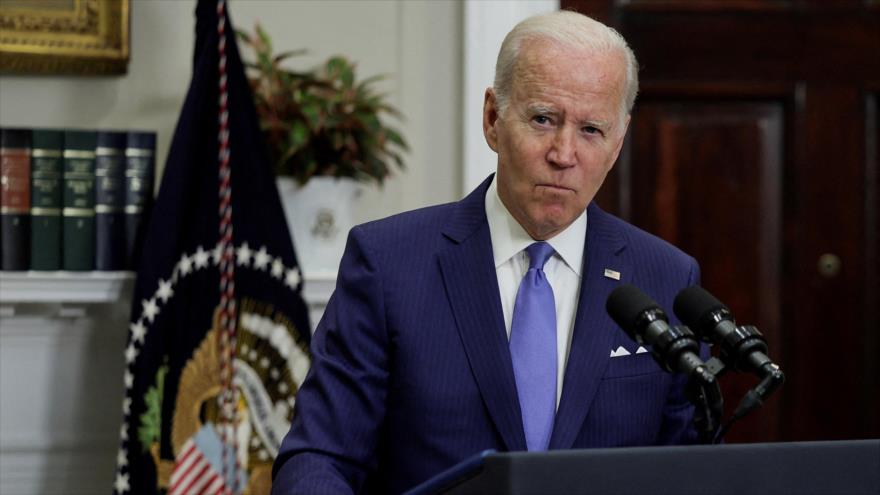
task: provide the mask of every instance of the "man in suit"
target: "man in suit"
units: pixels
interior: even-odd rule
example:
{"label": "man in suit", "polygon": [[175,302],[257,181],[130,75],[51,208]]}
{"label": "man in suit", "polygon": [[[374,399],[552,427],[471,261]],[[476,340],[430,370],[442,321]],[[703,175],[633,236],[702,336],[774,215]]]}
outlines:
{"label": "man in suit", "polygon": [[356,227],[350,233],[336,288],[312,341],[312,369],[298,393],[292,426],[276,459],[273,493],[399,493],[485,449],[512,451],[686,443],[694,441],[693,409],[683,395],[684,378],[666,373],[609,319],[603,307],[611,290],[626,282],[637,286],[668,308],[678,290],[698,282],[699,270],[695,260],[665,242],[601,211],[592,201],[621,148],[638,85],[635,57],[620,35],[600,23],[574,12],[558,12],[523,20],[505,39],[497,62],[495,83],[485,94],[483,125],[487,143],[498,155],[497,172],[460,202],[413,211]]}

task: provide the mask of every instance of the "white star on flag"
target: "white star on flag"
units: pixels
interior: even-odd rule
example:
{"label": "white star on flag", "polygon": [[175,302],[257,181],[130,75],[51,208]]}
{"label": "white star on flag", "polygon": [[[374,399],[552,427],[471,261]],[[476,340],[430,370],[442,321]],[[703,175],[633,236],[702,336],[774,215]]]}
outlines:
{"label": "white star on flag", "polygon": [[256,254],[254,258],[254,268],[261,270],[265,270],[271,258],[268,254],[265,246],[262,246],[260,250]]}
{"label": "white star on flag", "polygon": [[124,448],[120,448],[117,455],[117,465],[120,467],[127,466],[128,462],[126,451]]}
{"label": "white star on flag", "polygon": [[280,258],[276,258],[272,264],[271,273],[274,278],[281,279],[284,273],[284,265]]}
{"label": "white star on flag", "polygon": [[178,267],[180,271],[183,275],[188,275],[192,270],[192,259],[190,258],[184,253],[181,257],[180,261],[178,263]]}
{"label": "white star on flag", "polygon": [[124,375],[124,385],[126,389],[130,389],[133,385],[133,374],[129,371],[127,370]]}
{"label": "white star on flag", "polygon": [[126,426],[126,424],[122,424],[120,428],[120,437],[122,441],[127,441],[128,439],[128,432]]}
{"label": "white star on flag", "polygon": [[202,246],[198,246],[196,253],[194,255],[194,260],[196,268],[199,269],[204,268],[208,266],[210,257],[209,253],[204,250]]}
{"label": "white star on flag", "polygon": [[298,268],[295,268],[287,270],[285,280],[285,284],[291,288],[296,289],[301,279],[301,277]]}
{"label": "white star on flag", "polygon": [[130,410],[132,401],[132,399],[128,397],[125,397],[123,401],[123,414],[127,416],[130,414]]}
{"label": "white star on flag", "polygon": [[117,493],[122,494],[130,490],[129,482],[129,478],[127,474],[117,473],[117,475],[114,484],[114,488]]}
{"label": "white star on flag", "polygon": [[246,241],[238,248],[236,253],[237,259],[237,264],[243,266],[249,266],[252,252]]}
{"label": "white star on flag", "polygon": [[157,296],[161,299],[163,303],[167,302],[167,301],[174,293],[171,282],[159,279],[159,288],[157,291]]}
{"label": "white star on flag", "polygon": [[130,328],[132,336],[132,340],[136,342],[143,342],[146,332],[146,328],[139,319],[137,322],[130,324]]}
{"label": "white star on flag", "polygon": [[143,313],[150,323],[154,322],[155,317],[160,311],[155,299],[156,298],[151,299],[142,301],[143,309]]}
{"label": "white star on flag", "polygon": [[138,352],[136,348],[135,348],[133,344],[129,344],[125,351],[125,358],[127,363],[129,364],[133,363],[137,356]]}

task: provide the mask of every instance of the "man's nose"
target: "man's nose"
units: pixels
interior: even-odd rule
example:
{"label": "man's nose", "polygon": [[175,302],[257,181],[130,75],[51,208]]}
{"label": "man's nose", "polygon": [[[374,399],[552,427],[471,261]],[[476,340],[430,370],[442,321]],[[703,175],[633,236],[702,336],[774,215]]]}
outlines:
{"label": "man's nose", "polygon": [[547,156],[548,161],[549,161],[557,166],[566,168],[576,165],[577,161],[576,137],[575,131],[567,126],[563,126],[557,130],[554,136],[552,144]]}

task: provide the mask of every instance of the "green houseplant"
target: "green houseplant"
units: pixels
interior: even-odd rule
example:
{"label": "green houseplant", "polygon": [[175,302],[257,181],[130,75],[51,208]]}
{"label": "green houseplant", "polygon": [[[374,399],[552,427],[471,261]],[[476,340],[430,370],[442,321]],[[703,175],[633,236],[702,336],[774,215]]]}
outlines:
{"label": "green houseplant", "polygon": [[239,30],[239,39],[254,52],[255,60],[245,62],[255,104],[270,156],[277,176],[291,176],[301,185],[318,176],[349,178],[363,182],[375,182],[381,186],[391,172],[392,164],[402,169],[404,164],[401,154],[409,148],[400,133],[383,122],[381,117],[387,115],[401,118],[400,113],[386,101],[385,95],[376,92],[374,84],[384,76],[374,76],[358,82],[355,75],[355,65],[344,57],[336,55],[314,69],[298,71],[281,66],[292,57],[302,54],[304,50],[274,53],[271,39],[258,23],[252,35]]}
{"label": "green houseplant", "polygon": [[388,116],[401,118],[400,113],[386,101],[386,96],[377,92],[374,86],[383,76],[375,76],[357,82],[354,64],[344,57],[335,56],[313,69],[295,70],[282,66],[304,50],[275,53],[270,36],[257,24],[252,35],[239,30],[238,37],[255,57],[244,62],[268,152],[274,168],[289,230],[293,236],[303,271],[309,277],[334,277],[343,251],[347,232],[353,225],[354,201],[364,183],[381,186],[394,168],[403,169],[402,154],[409,148],[400,133],[385,124],[381,118]]}

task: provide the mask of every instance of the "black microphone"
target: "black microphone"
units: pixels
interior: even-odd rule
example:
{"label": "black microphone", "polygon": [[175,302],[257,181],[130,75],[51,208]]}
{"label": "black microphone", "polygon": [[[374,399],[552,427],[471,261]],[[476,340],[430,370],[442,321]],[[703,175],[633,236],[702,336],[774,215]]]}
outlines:
{"label": "black microphone", "polygon": [[782,372],[767,356],[768,349],[766,341],[760,332],[753,326],[737,326],[733,316],[729,309],[703,288],[695,285],[681,291],[675,299],[673,308],[676,315],[704,341],[719,343],[721,348],[720,357],[725,365],[742,372],[750,372],[762,377]]}
{"label": "black microphone", "polygon": [[706,368],[705,364],[699,356],[699,343],[690,330],[685,326],[669,327],[667,316],[654,300],[632,285],[623,285],[611,292],[606,302],[606,310],[615,322],[634,340],[641,345],[650,345],[652,354],[657,362],[668,372],[682,372],[690,375],[695,372],[699,379],[705,383],[714,382],[714,377]]}

